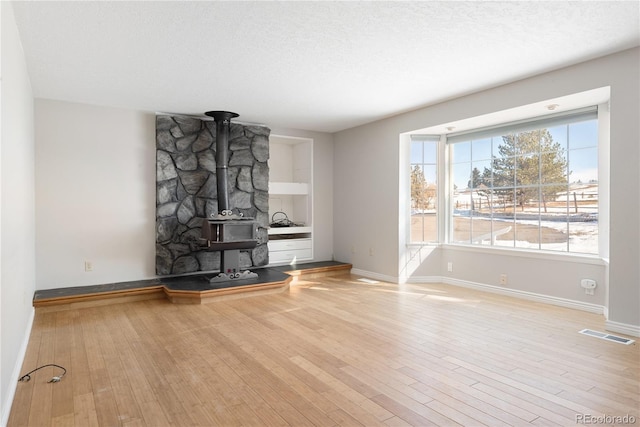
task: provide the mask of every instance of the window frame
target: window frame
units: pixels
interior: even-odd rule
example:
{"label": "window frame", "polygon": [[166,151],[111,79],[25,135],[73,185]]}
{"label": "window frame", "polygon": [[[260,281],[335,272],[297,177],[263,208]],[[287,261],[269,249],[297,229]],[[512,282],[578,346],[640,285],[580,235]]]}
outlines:
{"label": "window frame", "polygon": [[[442,159],[444,139],[442,135],[414,133],[409,135],[409,168],[408,172],[409,186],[408,209],[407,207],[408,217],[408,222],[406,239],[407,245],[418,246],[429,246],[438,245],[443,242],[443,205],[446,201],[445,194],[447,189],[441,183],[442,181],[444,165]],[[428,165],[433,165],[430,163],[424,163],[424,150],[421,163],[412,163],[411,158],[412,144],[415,142],[428,142],[435,143],[435,165],[436,187],[435,210],[436,220],[436,233],[435,240],[431,241],[427,241],[423,240],[415,242],[411,240],[412,208],[411,187],[411,173],[413,164]]]}
{"label": "window frame", "polygon": [[[603,142],[604,126],[608,133],[608,115],[606,116],[607,124],[603,126],[600,112],[602,105],[593,106],[566,111],[562,113],[536,117],[510,122],[501,123],[494,126],[472,129],[462,132],[444,135],[447,158],[444,164],[448,179],[446,190],[446,207],[445,244],[457,247],[465,247],[483,250],[519,251],[534,254],[545,253],[555,255],[565,255],[583,257],[597,257],[603,254],[603,247],[608,247],[599,241],[607,237],[609,233],[603,233],[603,227],[602,220],[608,220],[608,212],[601,216],[602,208],[602,203],[608,201],[608,194],[601,198],[602,190],[606,191],[608,180],[608,166],[602,167],[604,153],[608,153],[608,137]],[[469,241],[454,241],[454,180],[453,151],[455,144],[480,140],[486,138],[493,138],[508,134],[524,132],[541,129],[548,129],[561,125],[566,125],[596,119],[597,126],[596,139],[598,178],[598,245],[596,253],[571,251],[570,235],[567,235],[567,250],[556,250],[542,247],[542,243],[538,243],[538,248],[511,246],[496,245],[492,242],[488,244],[474,243],[473,235],[471,229]],[[470,143],[469,165],[480,162],[480,159],[474,159],[472,152],[472,143]],[[569,161],[571,151],[576,150],[566,147],[567,168],[572,169]],[[540,178],[536,186],[539,195],[545,185]],[[538,224],[538,233],[541,233],[541,223],[539,219]],[[602,173],[607,175],[601,180],[601,169],[605,169]],[[514,181],[514,191],[518,187]],[[567,188],[572,183],[568,182]]]}

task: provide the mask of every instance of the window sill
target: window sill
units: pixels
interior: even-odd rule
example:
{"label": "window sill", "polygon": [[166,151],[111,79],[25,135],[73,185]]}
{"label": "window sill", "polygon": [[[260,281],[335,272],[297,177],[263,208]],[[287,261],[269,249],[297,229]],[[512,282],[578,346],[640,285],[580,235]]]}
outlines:
{"label": "window sill", "polygon": [[440,247],[441,245],[440,243],[434,242],[425,242],[423,243],[408,243],[407,242],[406,247],[411,248],[432,247]]}
{"label": "window sill", "polygon": [[588,264],[604,266],[607,264],[606,260],[597,255],[558,252],[542,251],[533,251],[524,249],[512,248],[503,248],[488,246],[482,246],[458,244],[441,244],[442,249],[463,251],[506,256],[521,257],[533,259],[542,259],[566,262],[571,262],[583,264]]}

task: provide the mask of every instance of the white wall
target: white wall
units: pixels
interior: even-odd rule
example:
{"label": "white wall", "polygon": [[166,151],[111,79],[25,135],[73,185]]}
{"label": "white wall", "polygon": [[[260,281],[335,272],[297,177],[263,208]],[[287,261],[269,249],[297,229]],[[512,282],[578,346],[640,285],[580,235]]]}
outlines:
{"label": "white wall", "polygon": [[[36,290],[131,281],[155,277],[155,116],[151,113],[40,99],[35,101],[36,141],[36,237],[37,243]],[[315,184],[314,225],[320,230],[332,230],[332,167],[333,146],[331,135],[283,129],[274,134],[314,138],[314,158]],[[314,253],[317,260],[329,260],[332,255],[332,236],[330,232],[316,233]],[[92,261],[93,272],[85,272],[85,261]]]}
{"label": "white wall", "polygon": [[352,263],[355,268],[375,273],[381,280],[394,280],[398,275],[398,236],[399,218],[398,209],[399,185],[398,180],[399,134],[397,126],[391,121],[385,120],[338,133],[334,137],[334,203],[335,207],[334,238],[334,255],[337,260]]}
{"label": "white wall", "polygon": [[601,78],[615,82],[612,86],[611,101],[611,196],[610,258],[609,275],[610,288],[609,297],[609,325],[635,325],[640,331],[640,199],[628,196],[640,194],[640,48],[626,52],[625,61],[610,66],[596,71],[602,74]]}
{"label": "white wall", "polygon": [[[151,278],[155,276],[155,115],[151,113],[39,99],[35,102],[36,138],[36,236],[37,246],[36,279],[37,289],[46,289],[110,283]],[[93,271],[85,272],[85,260],[92,263]]]}
{"label": "white wall", "polygon": [[1,303],[0,329],[0,386],[1,424],[6,425],[29,334],[34,312],[31,301],[35,286],[34,174],[33,97],[23,51],[16,26],[11,2],[0,2],[1,18],[1,54],[0,157],[0,211],[0,299]]}
{"label": "white wall", "polygon": [[[415,130],[607,86],[611,86],[611,111],[610,134],[611,145],[610,210],[611,215],[608,311],[608,326],[630,326],[630,332],[640,331],[640,217],[639,200],[628,195],[639,193],[640,181],[638,164],[640,164],[638,119],[640,115],[639,98],[639,48],[630,50],[445,102],[335,134],[334,175],[334,202],[337,210],[350,213],[334,223],[334,250],[337,260],[353,262],[355,268],[383,278],[398,280],[407,263],[403,255],[405,248],[398,248],[400,229],[399,206],[399,134]],[[536,258],[524,259],[500,252],[473,253],[450,246],[422,255],[427,266],[413,273],[426,277],[448,276],[451,281],[471,281],[495,284],[489,273],[506,269],[513,272],[509,288],[526,292],[536,292],[558,298],[567,298],[598,305],[606,303],[605,285],[591,298],[575,289],[580,278],[587,274],[606,282],[606,266],[604,262],[598,264],[567,262]],[[456,267],[451,274],[446,274],[446,264],[451,260]]]}

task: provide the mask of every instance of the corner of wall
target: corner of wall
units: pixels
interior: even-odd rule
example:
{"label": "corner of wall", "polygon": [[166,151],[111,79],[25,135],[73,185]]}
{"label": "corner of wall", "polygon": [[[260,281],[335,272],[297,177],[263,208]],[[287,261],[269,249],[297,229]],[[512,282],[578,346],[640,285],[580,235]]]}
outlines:
{"label": "corner of wall", "polygon": [[25,330],[24,338],[20,347],[18,354],[18,356],[15,361],[14,368],[11,374],[8,391],[3,390],[2,411],[0,418],[0,426],[7,426],[16,390],[19,383],[20,374],[23,362],[25,358],[35,315],[35,309],[32,309]]}
{"label": "corner of wall", "polygon": [[22,364],[28,341],[34,314],[30,298],[35,289],[35,199],[34,176],[34,131],[33,92],[11,2],[0,2],[0,59],[2,79],[0,83],[0,143],[1,147],[0,172],[2,187],[0,191],[0,287],[1,291],[0,324],[2,328],[0,335],[0,412],[3,426],[8,419],[20,369]]}

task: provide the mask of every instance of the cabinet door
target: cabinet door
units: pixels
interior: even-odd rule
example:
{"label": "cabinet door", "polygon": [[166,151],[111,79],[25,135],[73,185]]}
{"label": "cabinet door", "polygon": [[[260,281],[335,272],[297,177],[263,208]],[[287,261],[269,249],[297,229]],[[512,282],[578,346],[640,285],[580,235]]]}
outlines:
{"label": "cabinet door", "polygon": [[301,250],[281,251],[270,251],[269,256],[269,260],[270,264],[281,263],[287,263],[303,261],[308,261],[312,259],[311,249],[299,249]]}
{"label": "cabinet door", "polygon": [[312,245],[311,243],[311,239],[283,239],[281,240],[272,240],[268,242],[268,247],[270,251],[287,251],[305,249],[311,249]]}

